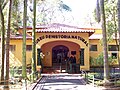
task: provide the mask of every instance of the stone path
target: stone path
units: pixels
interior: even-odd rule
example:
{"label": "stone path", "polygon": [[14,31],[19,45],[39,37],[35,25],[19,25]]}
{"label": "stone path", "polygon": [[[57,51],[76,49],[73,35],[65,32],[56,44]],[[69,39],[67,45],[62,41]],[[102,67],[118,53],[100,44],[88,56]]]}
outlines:
{"label": "stone path", "polygon": [[38,82],[34,88],[28,90],[89,90],[87,89],[92,90],[101,90],[103,89],[99,89],[90,85],[86,85],[86,84],[83,78],[78,74],[65,74],[67,75],[63,74],[64,75],[60,74],[53,74],[49,75],[43,75],[43,78]]}

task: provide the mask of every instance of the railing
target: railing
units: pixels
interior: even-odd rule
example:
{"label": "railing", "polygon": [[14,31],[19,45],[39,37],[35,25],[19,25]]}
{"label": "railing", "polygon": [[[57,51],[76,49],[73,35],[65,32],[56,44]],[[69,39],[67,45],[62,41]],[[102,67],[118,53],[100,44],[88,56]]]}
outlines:
{"label": "railing", "polygon": [[84,75],[85,77],[85,81],[87,81],[87,74],[89,73],[85,72],[87,71],[81,70],[81,75]]}
{"label": "railing", "polygon": [[[101,79],[95,78],[95,77],[94,73],[93,75],[89,75],[86,71],[82,70],[81,71],[81,75],[84,75],[86,83],[87,85],[87,83],[90,84],[90,82],[93,86],[97,86],[101,84],[102,86],[103,82],[102,84],[103,80]],[[117,77],[115,74],[115,77],[111,79],[108,80],[113,84],[116,85],[118,80],[120,80],[120,77]]]}
{"label": "railing", "polygon": [[111,82],[115,85],[117,85],[117,81],[120,81],[120,77],[116,77],[118,76],[116,74],[115,77],[108,80]]}
{"label": "railing", "polygon": [[95,79],[95,75],[87,75],[87,83],[92,83],[93,86],[97,85],[101,83],[102,83],[103,80],[96,78]]}
{"label": "railing", "polygon": [[[7,80],[0,81],[0,89],[1,87],[4,88],[9,87],[9,89],[14,89],[15,90],[20,89],[18,90],[23,90],[24,87],[24,90],[29,90],[27,89],[30,84],[31,86],[31,82],[33,78],[33,76],[32,78],[33,74],[34,74],[34,77],[36,77],[35,79],[39,77],[38,74],[41,75],[41,73],[35,72],[35,73],[31,73],[31,70],[29,73],[29,69],[26,69],[27,73],[27,79],[25,80],[22,79],[22,74],[21,76],[22,69],[12,69],[11,71],[11,75],[10,79],[6,81]],[[8,82],[8,84],[5,83]]]}
{"label": "railing", "polygon": [[[9,87],[9,89],[22,89],[22,83],[17,81],[18,80],[13,79],[15,80],[8,80],[0,81],[1,85],[0,83],[0,87],[5,88]],[[8,84],[5,83],[8,82]]]}
{"label": "railing", "polygon": [[[23,80],[22,79],[19,83],[19,80],[15,78],[14,80],[12,79],[8,80],[0,81],[1,85],[0,83],[0,88],[4,88],[2,89],[7,88],[4,90],[8,90],[6,89],[9,88],[9,90],[13,89],[11,90],[15,89],[13,90],[30,90],[28,88],[30,87],[32,83],[28,80],[27,79]],[[8,84],[5,83],[8,82]]]}

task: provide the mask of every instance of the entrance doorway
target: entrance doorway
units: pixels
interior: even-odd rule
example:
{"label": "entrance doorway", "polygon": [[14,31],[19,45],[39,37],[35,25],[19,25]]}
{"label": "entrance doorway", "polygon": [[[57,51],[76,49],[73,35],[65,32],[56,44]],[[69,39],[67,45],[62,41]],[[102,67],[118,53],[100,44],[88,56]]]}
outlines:
{"label": "entrance doorway", "polygon": [[56,63],[60,63],[60,62],[58,59],[58,55],[61,54],[62,61],[61,62],[62,62],[66,61],[64,60],[67,59],[69,50],[68,47],[67,47],[63,45],[58,45],[54,47],[53,46],[52,53],[52,64]]}
{"label": "entrance doorway", "polygon": [[67,47],[63,45],[58,45],[54,47],[53,46],[52,53],[52,67],[56,69],[60,70],[60,72],[61,72],[66,69],[66,61],[68,57],[68,53],[69,51],[68,47]]}

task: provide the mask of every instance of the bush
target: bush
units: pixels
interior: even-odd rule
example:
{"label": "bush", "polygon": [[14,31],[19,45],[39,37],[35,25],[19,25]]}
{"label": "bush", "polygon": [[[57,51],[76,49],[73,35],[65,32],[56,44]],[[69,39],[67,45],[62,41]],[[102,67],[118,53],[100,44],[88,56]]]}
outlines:
{"label": "bush", "polygon": [[[90,57],[90,66],[103,66],[104,62],[103,59],[104,61],[104,57],[102,52],[97,58]],[[116,64],[116,60],[112,57],[110,56],[108,57],[109,63],[109,65],[115,65]]]}

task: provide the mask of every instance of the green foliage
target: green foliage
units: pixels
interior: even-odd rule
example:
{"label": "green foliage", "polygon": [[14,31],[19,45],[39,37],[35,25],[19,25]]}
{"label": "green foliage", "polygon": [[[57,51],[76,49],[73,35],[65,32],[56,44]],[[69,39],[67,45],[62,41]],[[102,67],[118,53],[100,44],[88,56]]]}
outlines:
{"label": "green foliage", "polygon": [[18,32],[19,26],[19,21],[21,21],[21,17],[20,14],[21,16],[19,8],[21,6],[19,5],[20,1],[18,0],[13,0],[12,7],[12,20],[11,24],[12,28],[12,33],[15,34],[16,34],[17,30]]}
{"label": "green foliage", "polygon": [[96,66],[94,65],[95,63],[95,59],[92,57],[90,57],[90,66]]}
{"label": "green foliage", "polygon": [[[68,13],[72,11],[72,10],[69,6],[63,3],[63,1],[59,0],[37,0],[37,13],[36,17],[37,15],[36,22],[38,24],[44,24],[53,23],[55,20],[55,22],[59,20],[65,22],[63,21],[71,20],[70,17],[69,18],[67,15],[66,17],[67,12],[69,16],[71,15]],[[11,26],[11,33],[16,34],[18,29],[19,29],[19,26],[23,26],[23,20],[22,22],[23,16],[23,0],[13,0],[12,7],[12,11]],[[33,18],[33,8],[32,8],[33,6],[29,4],[32,4],[32,0],[31,0],[29,1],[28,2],[28,8],[29,6],[28,12],[30,12],[26,15],[28,15],[27,18],[27,26],[32,26],[33,20],[32,22]],[[8,1],[10,0],[0,0],[1,5],[2,3],[2,8],[4,8],[3,13],[4,13],[5,23],[6,28],[7,26],[7,17],[8,19],[7,15],[8,15],[7,13],[9,8],[8,7]],[[59,14],[59,18],[58,16]],[[72,15],[71,17],[72,18]]]}
{"label": "green foliage", "polygon": [[103,61],[104,57],[103,58],[103,53],[99,55],[96,59],[96,65],[102,66],[103,65]]}
{"label": "green foliage", "polygon": [[[13,0],[12,5],[12,10],[11,15],[12,13],[11,18],[11,31],[14,35],[18,29],[19,25],[18,24],[20,23],[17,23],[21,20],[21,16],[19,15],[21,15],[19,10],[20,4],[19,6],[20,1],[18,0]],[[9,3],[8,5],[9,0],[4,0],[0,2],[2,5],[2,10],[4,15],[4,19],[5,23],[3,24],[5,24],[5,28],[7,28],[7,23],[8,13],[9,5],[8,7]]]}
{"label": "green foliage", "polygon": [[[104,61],[104,57],[102,52],[97,58],[90,57],[90,66],[103,66],[104,62],[103,59]],[[110,65],[114,65],[116,63],[116,59],[113,59],[116,57],[113,57],[109,56],[108,58],[109,62],[108,60],[109,64]]]}
{"label": "green foliage", "polygon": [[18,73],[19,67],[15,67],[13,66],[11,67],[10,68],[10,73],[11,77],[13,77],[17,75]]}
{"label": "green foliage", "polygon": [[[54,0],[48,1],[50,0],[45,0],[41,2],[38,2],[37,5],[37,9],[38,7],[37,16],[37,23],[40,24],[45,24],[52,23],[57,21],[61,21],[65,22],[66,21],[71,19],[69,18],[68,20],[68,16],[65,15],[69,14],[69,16],[70,16],[69,12],[72,11],[70,7],[62,2],[61,0]],[[59,18],[58,16],[59,14]],[[30,21],[30,18],[29,19]]]}
{"label": "green foliage", "polygon": [[118,86],[120,86],[120,80],[118,80],[115,85]]}
{"label": "green foliage", "polygon": [[[114,33],[115,34],[117,31],[117,27],[118,29],[117,22],[118,24],[117,15],[117,0],[104,0],[105,2],[105,11],[106,25],[108,40],[110,40],[114,38],[112,37]],[[94,17],[96,21],[100,20],[97,18],[100,18],[99,11],[98,13],[99,9],[99,5],[98,7],[99,4],[97,2],[97,6],[94,12]],[[100,0],[96,0],[98,1]]]}
{"label": "green foliage", "polygon": [[111,35],[112,35],[117,32],[117,27],[118,29],[117,22],[117,0],[109,0],[109,1],[105,3],[106,19],[106,23],[107,27],[106,27],[108,31],[108,37],[112,38],[111,37]]}

